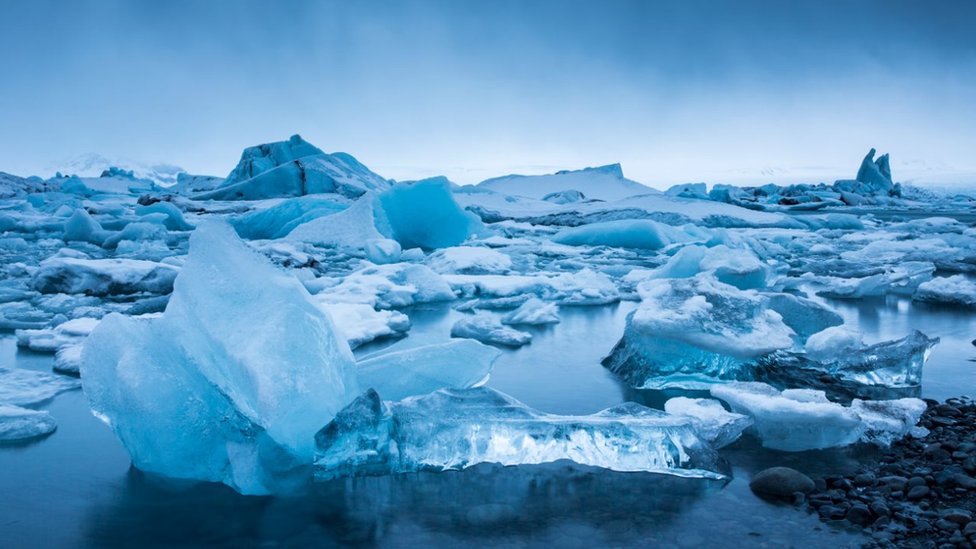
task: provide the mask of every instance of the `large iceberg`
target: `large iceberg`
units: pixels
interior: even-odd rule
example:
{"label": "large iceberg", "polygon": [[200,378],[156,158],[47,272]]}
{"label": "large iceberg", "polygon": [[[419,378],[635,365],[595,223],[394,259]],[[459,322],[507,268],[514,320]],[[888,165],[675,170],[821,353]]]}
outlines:
{"label": "large iceberg", "polygon": [[593,199],[606,200],[616,200],[630,196],[646,194],[660,194],[658,191],[624,177],[620,163],[597,167],[562,171],[553,174],[529,176],[519,175],[510,175],[486,180],[478,184],[478,187],[501,193],[540,199],[560,203],[559,199],[576,194]]}
{"label": "large iceberg", "polygon": [[541,413],[497,391],[482,387],[465,390],[441,390],[428,395],[395,402],[383,402],[376,391],[367,391],[340,413],[316,435],[315,478],[321,480],[347,476],[463,469],[481,463],[498,463],[504,465],[538,464],[567,459],[578,463],[622,471],[640,471],[664,473],[688,477],[721,478],[728,474],[727,467],[710,446],[702,441],[689,418],[670,415],[629,402],[588,416],[558,416]]}
{"label": "large iceberg", "polygon": [[303,466],[311,461],[314,433],[359,393],[353,356],[326,313],[312,302],[299,281],[274,267],[241,242],[229,226],[221,224],[200,225],[191,238],[189,254],[166,310],[161,318],[142,320],[109,314],[91,334],[84,347],[81,372],[93,412],[111,426],[126,447],[136,468],[168,477],[224,482],[242,493],[259,494],[291,489],[304,478]]}
{"label": "large iceberg", "polygon": [[337,247],[362,248],[369,240],[390,239],[397,241],[403,249],[416,248],[432,249],[456,246],[483,229],[481,221],[473,214],[462,210],[453,198],[449,182],[443,178],[433,178],[409,183],[398,183],[382,193],[370,193],[362,197],[347,210],[337,214],[321,217],[297,226],[288,234],[288,238],[310,243]]}
{"label": "large iceberg", "polygon": [[390,182],[371,171],[350,155],[343,153],[327,154],[305,141],[298,135],[293,135],[289,140],[259,145],[245,149],[238,164],[219,187],[195,196],[198,200],[254,200],[278,197],[292,197],[322,193],[335,193],[349,197],[358,197],[371,190],[382,190],[390,186]]}

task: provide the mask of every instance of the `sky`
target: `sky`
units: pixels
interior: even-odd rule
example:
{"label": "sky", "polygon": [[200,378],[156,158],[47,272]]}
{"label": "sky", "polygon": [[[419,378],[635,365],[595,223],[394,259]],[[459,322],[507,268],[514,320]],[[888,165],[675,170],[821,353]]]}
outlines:
{"label": "sky", "polygon": [[872,147],[891,154],[894,179],[922,184],[976,184],[976,1],[771,0],[657,1],[601,0],[277,1],[0,0],[0,170],[20,175],[52,176],[55,169],[91,152],[132,161],[172,163],[194,173],[227,175],[245,147],[298,134],[327,151],[347,151],[382,176],[403,180],[443,174],[462,185],[509,173],[533,174],[620,162],[627,177],[661,189],[682,182],[757,184],[830,181],[853,177],[864,154]]}

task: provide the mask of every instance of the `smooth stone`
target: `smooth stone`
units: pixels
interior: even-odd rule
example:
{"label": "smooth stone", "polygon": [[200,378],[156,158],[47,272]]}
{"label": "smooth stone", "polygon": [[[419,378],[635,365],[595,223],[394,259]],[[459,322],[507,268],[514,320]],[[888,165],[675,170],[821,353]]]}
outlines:
{"label": "smooth stone", "polygon": [[926,497],[931,493],[930,489],[926,486],[922,485],[913,487],[908,491],[907,498],[910,500],[918,500],[922,499]]}
{"label": "smooth stone", "polygon": [[815,489],[814,481],[804,474],[788,467],[774,467],[764,470],[755,475],[750,482],[750,487],[756,494],[786,498],[792,498],[794,493],[799,492],[808,494]]}

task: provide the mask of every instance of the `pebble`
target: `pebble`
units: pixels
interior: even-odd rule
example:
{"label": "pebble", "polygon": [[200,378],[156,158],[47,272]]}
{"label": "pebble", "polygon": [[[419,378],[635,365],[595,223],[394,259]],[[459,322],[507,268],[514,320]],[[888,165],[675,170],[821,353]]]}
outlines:
{"label": "pebble", "polygon": [[796,492],[807,494],[815,490],[815,482],[805,474],[787,467],[773,467],[764,470],[755,475],[750,482],[750,487],[756,494],[784,498],[792,498]]}

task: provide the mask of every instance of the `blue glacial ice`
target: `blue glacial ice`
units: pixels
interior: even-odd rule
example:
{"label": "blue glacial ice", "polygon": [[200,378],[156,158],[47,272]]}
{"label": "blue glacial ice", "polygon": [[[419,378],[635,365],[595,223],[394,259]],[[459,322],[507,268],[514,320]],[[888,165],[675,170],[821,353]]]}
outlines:
{"label": "blue glacial ice", "polygon": [[712,387],[711,394],[729,404],[734,412],[749,416],[754,422],[748,431],[757,436],[765,447],[785,451],[800,451],[845,446],[858,442],[865,442],[886,445],[911,433],[926,408],[925,402],[915,398],[866,401],[854,399],[849,407],[828,400],[824,392],[807,389],[789,389],[781,391],[769,385],[753,382],[735,382]]}
{"label": "blue glacial ice", "polygon": [[664,409],[667,413],[676,416],[684,416],[690,418],[700,437],[715,448],[722,448],[738,440],[744,430],[752,425],[753,420],[748,416],[726,410],[718,400],[710,399],[679,397],[674,397],[665,402]]}
{"label": "blue glacial ice", "polygon": [[54,432],[57,426],[55,421],[49,412],[29,409],[17,406],[0,403],[0,443],[18,442],[38,438]]}
{"label": "blue glacial ice", "polygon": [[163,294],[170,292],[179,270],[172,265],[145,260],[112,258],[94,259],[55,256],[43,261],[31,279],[31,288],[42,293],[84,294],[98,296],[104,296],[145,292]]}
{"label": "blue glacial ice", "polygon": [[707,239],[707,233],[693,226],[676,227],[644,219],[632,219],[629,220],[605,221],[564,229],[553,236],[553,241],[562,244],[577,246],[607,246],[653,250],[657,250],[676,243]]}
{"label": "blue glacial ice", "polygon": [[249,212],[230,221],[242,238],[249,239],[278,239],[284,237],[298,226],[318,218],[334,214],[346,209],[349,205],[330,197],[314,196],[304,196],[286,200],[269,207]]}
{"label": "blue glacial ice", "polygon": [[728,474],[727,466],[708,444],[703,442],[689,419],[682,416],[673,416],[632,403],[627,403],[587,416],[560,416],[541,413],[495,390],[483,387],[464,390],[443,390],[397,402],[382,401],[376,391],[366,391],[316,435],[315,477],[320,480],[342,477],[425,471],[459,470],[481,463],[496,463],[504,465],[537,464],[563,460],[621,471],[657,472],[689,477],[722,478]]}

